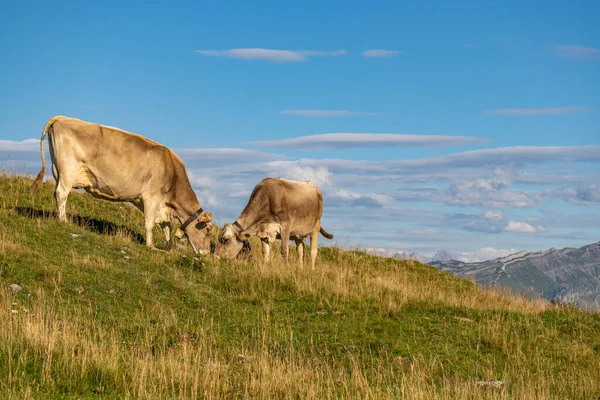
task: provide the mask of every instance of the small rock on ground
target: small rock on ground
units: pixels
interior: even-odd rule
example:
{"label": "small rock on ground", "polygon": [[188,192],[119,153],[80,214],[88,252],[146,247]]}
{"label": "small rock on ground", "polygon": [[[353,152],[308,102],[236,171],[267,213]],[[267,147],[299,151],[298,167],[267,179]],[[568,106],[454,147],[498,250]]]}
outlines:
{"label": "small rock on ground", "polygon": [[22,291],[22,287],[20,285],[16,284],[11,284],[10,283],[9,288],[13,293],[20,293],[18,292]]}

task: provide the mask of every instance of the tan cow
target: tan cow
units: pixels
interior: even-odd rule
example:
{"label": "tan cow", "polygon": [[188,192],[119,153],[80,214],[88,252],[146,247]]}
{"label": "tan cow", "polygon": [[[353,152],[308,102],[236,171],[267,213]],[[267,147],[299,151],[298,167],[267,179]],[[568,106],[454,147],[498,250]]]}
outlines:
{"label": "tan cow", "polygon": [[176,154],[167,148],[142,136],[111,127],[62,116],[54,116],[48,121],[43,130],[40,143],[42,160],[42,168],[31,187],[33,195],[44,176],[46,168],[44,149],[44,138],[48,132],[49,151],[52,161],[52,172],[55,179],[55,196],[60,220],[67,221],[65,208],[67,198],[72,188],[83,188],[94,197],[115,202],[131,202],[145,214],[146,245],[154,249],[152,233],[154,224],[161,224],[168,243],[168,249],[172,249],[171,220],[176,217],[182,224],[181,231],[176,234],[180,237],[184,232],[196,253],[208,253],[210,249],[210,236],[212,213],[203,210],[190,184],[184,163]]}
{"label": "tan cow", "polygon": [[300,182],[277,178],[265,178],[255,187],[245,208],[233,224],[226,223],[219,237],[215,252],[215,257],[232,258],[239,253],[245,243],[251,236],[255,235],[261,238],[264,262],[268,262],[270,257],[270,245],[277,238],[281,239],[281,249],[285,264],[288,264],[288,243],[290,239],[295,240],[300,261],[303,266],[304,244],[303,240],[310,235],[311,265],[314,270],[317,254],[317,245],[319,233],[330,240],[334,237],[322,228],[320,220],[323,212],[323,204],[321,191],[311,182]]}

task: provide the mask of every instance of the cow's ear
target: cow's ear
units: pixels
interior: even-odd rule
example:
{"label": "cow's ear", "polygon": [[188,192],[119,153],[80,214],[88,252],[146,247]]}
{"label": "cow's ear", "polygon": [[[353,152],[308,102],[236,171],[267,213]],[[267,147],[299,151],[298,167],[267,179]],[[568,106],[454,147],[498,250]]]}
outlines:
{"label": "cow's ear", "polygon": [[243,231],[238,234],[238,239],[244,242],[245,241],[247,241],[250,237],[251,235],[247,232]]}
{"label": "cow's ear", "polygon": [[200,219],[199,217],[200,222],[210,222],[212,219],[212,212],[206,211],[202,213],[201,212]]}

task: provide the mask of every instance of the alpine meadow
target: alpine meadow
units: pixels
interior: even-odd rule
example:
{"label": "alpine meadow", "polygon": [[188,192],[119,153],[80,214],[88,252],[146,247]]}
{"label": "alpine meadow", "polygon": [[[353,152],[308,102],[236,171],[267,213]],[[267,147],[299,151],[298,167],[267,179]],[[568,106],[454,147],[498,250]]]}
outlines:
{"label": "alpine meadow", "polygon": [[[298,267],[292,249],[290,266],[284,266],[277,250],[271,264],[262,264],[259,243],[255,243],[247,260],[220,260],[194,254],[189,244],[179,241],[172,252],[150,250],[144,245],[142,213],[127,204],[101,201],[83,193],[72,193],[66,209],[71,223],[56,221],[52,183],[43,184],[35,197],[30,196],[30,178],[4,173],[0,178],[0,389],[1,398],[283,398],[306,399],[346,398],[589,399],[600,397],[600,314],[484,288],[411,260],[400,261],[336,247],[320,247],[316,270]],[[156,227],[157,247],[165,249],[166,242]]]}

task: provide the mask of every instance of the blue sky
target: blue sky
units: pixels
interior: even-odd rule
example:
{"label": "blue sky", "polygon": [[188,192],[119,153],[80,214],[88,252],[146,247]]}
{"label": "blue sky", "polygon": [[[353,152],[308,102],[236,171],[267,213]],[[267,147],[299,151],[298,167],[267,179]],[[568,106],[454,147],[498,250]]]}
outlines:
{"label": "blue sky", "polygon": [[49,116],[60,114],[118,127],[144,135],[171,148],[183,157],[201,202],[222,222],[233,220],[242,209],[253,186],[267,175],[312,180],[324,191],[324,226],[336,235],[336,244],[429,254],[443,248],[466,260],[484,259],[522,249],[537,250],[586,244],[600,240],[600,28],[597,22],[600,4],[594,1],[504,2],[315,2],[154,2],[32,2],[0,3],[3,23],[0,27],[0,164],[11,170],[33,172],[41,165],[36,140]]}

